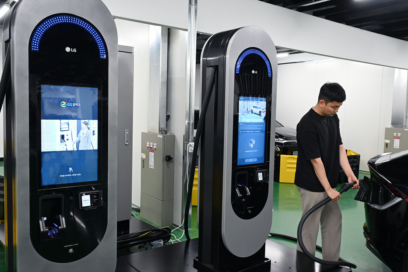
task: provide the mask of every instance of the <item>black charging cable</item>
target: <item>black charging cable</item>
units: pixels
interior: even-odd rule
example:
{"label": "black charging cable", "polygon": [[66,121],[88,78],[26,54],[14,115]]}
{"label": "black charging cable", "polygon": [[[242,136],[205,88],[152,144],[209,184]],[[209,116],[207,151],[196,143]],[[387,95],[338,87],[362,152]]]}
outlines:
{"label": "black charging cable", "polygon": [[187,241],[191,240],[189,235],[188,224],[188,220],[191,200],[192,196],[192,192],[194,180],[195,167],[198,150],[199,142],[202,132],[204,125],[205,117],[208,106],[214,87],[217,73],[217,69],[214,67],[210,76],[210,83],[207,88],[204,100],[202,104],[200,116],[198,123],[196,134],[194,141],[194,145],[192,161],[190,167],[190,172],[188,184],[188,192],[185,206],[184,217],[184,230],[186,237]]}
{"label": "black charging cable", "polygon": [[11,67],[10,52],[9,47],[7,47],[5,56],[5,60],[3,68],[3,70],[0,83],[0,110],[4,104],[4,100],[5,96],[9,89],[11,84]]}
{"label": "black charging cable", "polygon": [[[333,200],[329,197],[326,198],[326,199],[320,202],[309,210],[302,218],[299,224],[297,232],[298,240],[299,245],[305,255],[314,261],[321,264],[332,266],[344,266],[353,268],[357,268],[358,267],[354,264],[346,261],[327,261],[317,258],[308,251],[305,246],[303,242],[302,235],[302,230],[305,223],[309,216],[317,210],[328,203]],[[347,191],[353,187],[356,183],[345,183],[338,192],[341,194]]]}
{"label": "black charging cable", "polygon": [[148,230],[135,233],[127,234],[118,237],[117,240],[117,247],[118,249],[137,245],[155,241],[159,240],[163,240],[164,244],[168,242],[170,240],[171,236],[171,230],[168,226],[164,228],[158,229],[150,229]]}

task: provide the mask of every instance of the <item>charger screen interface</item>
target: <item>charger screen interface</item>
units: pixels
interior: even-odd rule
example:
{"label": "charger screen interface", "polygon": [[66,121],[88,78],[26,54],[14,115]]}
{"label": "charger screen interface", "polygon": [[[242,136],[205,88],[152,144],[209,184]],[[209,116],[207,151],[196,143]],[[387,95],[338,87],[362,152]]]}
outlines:
{"label": "charger screen interface", "polygon": [[265,122],[266,110],[266,98],[239,96],[239,105],[238,136],[238,152],[237,165],[241,166],[244,165],[263,164],[265,160],[265,136],[266,126]]}
{"label": "charger screen interface", "polygon": [[41,175],[42,177],[41,182],[42,186],[55,186],[76,183],[90,182],[98,180],[98,88],[88,87],[41,85]]}

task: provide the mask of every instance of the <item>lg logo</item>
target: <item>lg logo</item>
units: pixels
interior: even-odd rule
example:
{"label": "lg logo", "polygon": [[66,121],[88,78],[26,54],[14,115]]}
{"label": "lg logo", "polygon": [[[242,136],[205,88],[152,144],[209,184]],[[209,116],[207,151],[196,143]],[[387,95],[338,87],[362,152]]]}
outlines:
{"label": "lg logo", "polygon": [[71,52],[76,53],[77,52],[76,48],[65,47],[67,48],[65,49],[67,53],[68,51],[68,53]]}

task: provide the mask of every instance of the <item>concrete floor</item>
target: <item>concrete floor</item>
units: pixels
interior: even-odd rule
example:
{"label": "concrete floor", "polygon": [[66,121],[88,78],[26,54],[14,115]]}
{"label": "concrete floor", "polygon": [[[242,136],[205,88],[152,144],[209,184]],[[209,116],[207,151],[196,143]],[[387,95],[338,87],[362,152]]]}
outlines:
{"label": "concrete floor", "polygon": [[[358,268],[353,270],[359,272],[370,272],[374,271],[383,272],[392,272],[389,268],[380,262],[365,246],[362,228],[365,221],[364,214],[364,204],[354,200],[357,191],[351,190],[342,196],[340,203],[343,213],[343,233],[341,253],[341,257],[348,261],[356,264]],[[273,218],[271,232],[283,234],[296,237],[297,228],[301,215],[301,209],[300,194],[295,185],[274,182],[274,195]],[[197,208],[193,207],[192,229],[189,235],[193,238],[198,238],[197,217]],[[292,248],[296,248],[296,244],[279,238],[269,238],[279,243]],[[0,272],[5,271],[4,248],[0,246]],[[122,250],[117,254],[122,255],[130,254],[139,250],[135,248],[131,248],[127,250]],[[181,237],[180,241],[184,241],[185,237],[181,230],[176,230],[172,233],[179,239]],[[321,244],[321,238],[319,233],[318,244]],[[366,174],[360,173],[360,179]],[[134,212],[135,217],[139,217],[138,213]],[[3,169],[0,164],[0,175]],[[317,256],[322,257],[318,252]],[[175,241],[175,236],[171,238]]]}

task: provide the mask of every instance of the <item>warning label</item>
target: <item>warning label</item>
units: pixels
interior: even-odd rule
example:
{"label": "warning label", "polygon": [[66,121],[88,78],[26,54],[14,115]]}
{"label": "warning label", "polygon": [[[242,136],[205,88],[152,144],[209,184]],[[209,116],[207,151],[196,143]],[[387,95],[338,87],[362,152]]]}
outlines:
{"label": "warning label", "polygon": [[154,169],[154,150],[150,150],[149,155],[149,168]]}

